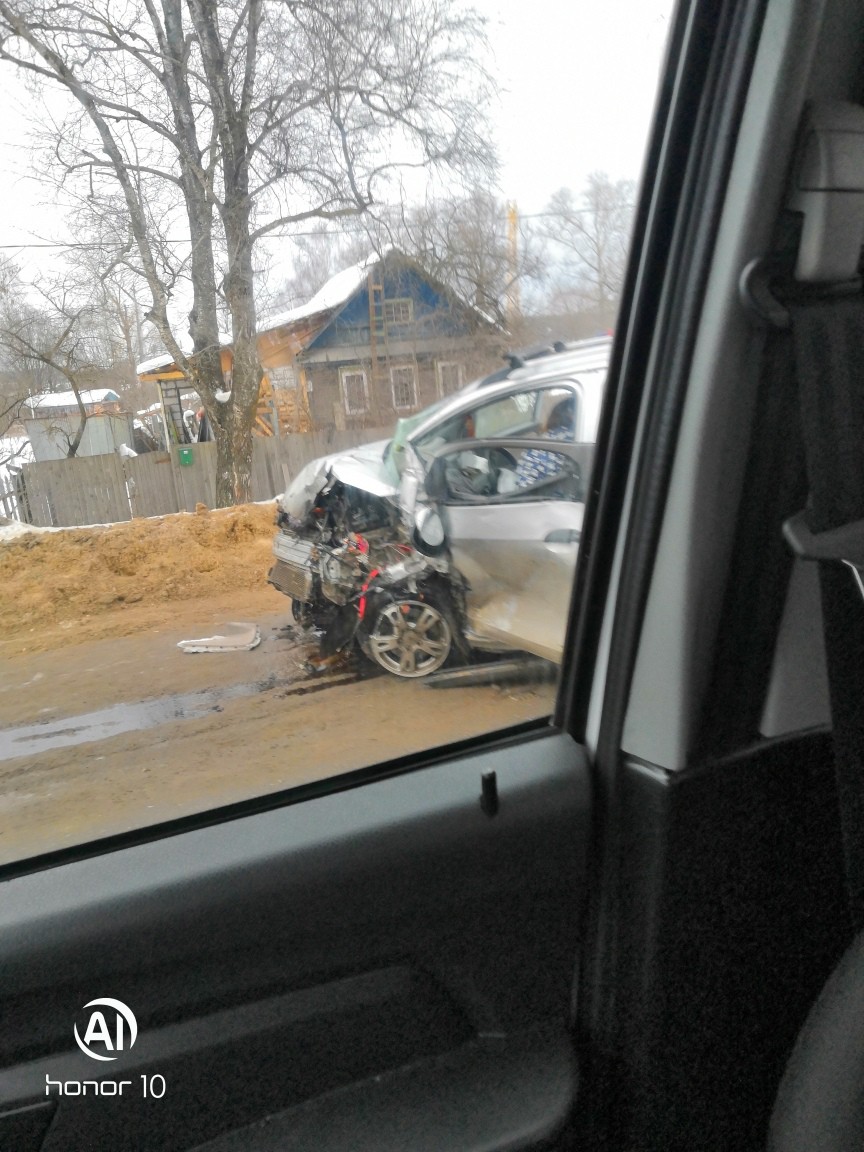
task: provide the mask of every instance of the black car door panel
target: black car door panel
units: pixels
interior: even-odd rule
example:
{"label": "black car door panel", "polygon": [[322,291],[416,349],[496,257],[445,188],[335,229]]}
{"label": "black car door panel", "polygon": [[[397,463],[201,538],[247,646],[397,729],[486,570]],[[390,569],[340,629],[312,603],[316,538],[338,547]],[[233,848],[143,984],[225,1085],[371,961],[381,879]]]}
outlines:
{"label": "black car door panel", "polygon": [[[403,1096],[398,1084],[433,1084],[465,1114],[468,1147],[512,1147],[511,1115],[527,1140],[551,1131],[565,1116],[575,1083],[566,1036],[589,825],[589,782],[581,751],[568,737],[552,733],[291,805],[7,880],[0,924],[3,1029],[0,1080],[0,1147],[23,1147],[12,1125],[44,1123],[42,1113],[19,1111],[37,1103],[55,1108],[44,1149],[185,1149],[283,1112],[282,1126],[308,1123],[292,1110],[327,1093],[339,1092],[332,1146],[354,1109],[367,1107],[371,1082],[385,1117]],[[119,999],[135,1013],[139,1031],[135,1045],[106,1065],[78,1052],[72,1030],[85,1005],[99,996]],[[473,1115],[466,1087],[494,1070],[494,1080],[512,1112],[478,1091]],[[495,771],[499,805],[494,815],[480,805],[481,774]],[[538,1079],[549,1085],[527,1112],[514,1103]],[[130,1082],[119,1096],[107,1082]]]}

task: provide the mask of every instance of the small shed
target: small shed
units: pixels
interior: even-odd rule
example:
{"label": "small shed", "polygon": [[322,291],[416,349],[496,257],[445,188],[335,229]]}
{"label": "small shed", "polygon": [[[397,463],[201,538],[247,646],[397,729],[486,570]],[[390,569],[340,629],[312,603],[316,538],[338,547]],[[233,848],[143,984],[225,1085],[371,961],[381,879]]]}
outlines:
{"label": "small shed", "polygon": [[[68,456],[70,442],[74,439],[80,426],[81,413],[76,393],[70,390],[31,397],[25,402],[23,422],[36,462],[63,459]],[[133,439],[133,421],[131,413],[124,411],[122,399],[115,390],[104,388],[84,390],[79,392],[87,417],[84,432],[76,454],[81,457],[113,453],[124,443],[131,446]]]}

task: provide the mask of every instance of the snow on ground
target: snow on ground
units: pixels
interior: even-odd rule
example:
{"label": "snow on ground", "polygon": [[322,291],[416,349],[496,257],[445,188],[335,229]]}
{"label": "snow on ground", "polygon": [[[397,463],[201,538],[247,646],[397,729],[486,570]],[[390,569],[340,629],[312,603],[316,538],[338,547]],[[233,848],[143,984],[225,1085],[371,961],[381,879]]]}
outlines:
{"label": "snow on ground", "polygon": [[0,522],[0,544],[17,540],[24,536],[34,533],[47,533],[64,531],[64,529],[48,527],[37,527],[14,520],[7,523]]}

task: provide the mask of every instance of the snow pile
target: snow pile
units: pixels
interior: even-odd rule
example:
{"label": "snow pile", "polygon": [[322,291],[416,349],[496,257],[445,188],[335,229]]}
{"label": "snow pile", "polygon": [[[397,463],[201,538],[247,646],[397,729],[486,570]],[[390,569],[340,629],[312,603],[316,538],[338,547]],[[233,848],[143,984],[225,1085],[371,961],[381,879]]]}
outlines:
{"label": "snow pile", "polygon": [[0,543],[6,543],[17,540],[24,536],[34,533],[40,533],[62,531],[62,529],[48,528],[37,527],[14,520],[10,521],[0,518]]}

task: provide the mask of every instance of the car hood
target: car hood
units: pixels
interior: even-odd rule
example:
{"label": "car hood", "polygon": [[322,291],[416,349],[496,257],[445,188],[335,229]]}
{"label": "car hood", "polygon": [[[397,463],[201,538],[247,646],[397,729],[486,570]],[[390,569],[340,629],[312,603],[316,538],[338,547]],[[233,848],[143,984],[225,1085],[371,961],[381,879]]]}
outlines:
{"label": "car hood", "polygon": [[335,480],[375,496],[398,502],[399,492],[399,476],[385,451],[391,441],[385,440],[319,458],[310,462],[300,470],[284,493],[276,499],[280,508],[299,521],[312,509],[319,494],[326,485]]}

